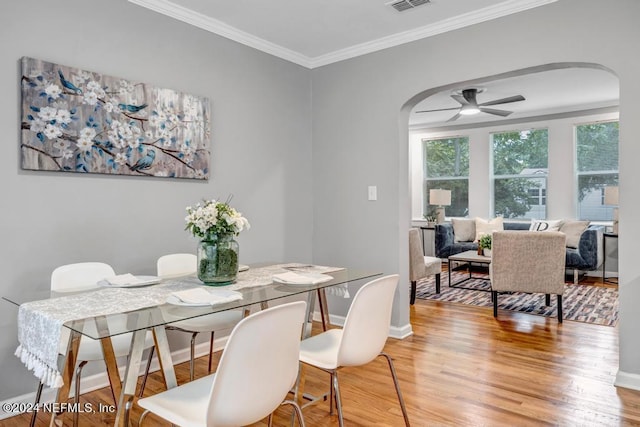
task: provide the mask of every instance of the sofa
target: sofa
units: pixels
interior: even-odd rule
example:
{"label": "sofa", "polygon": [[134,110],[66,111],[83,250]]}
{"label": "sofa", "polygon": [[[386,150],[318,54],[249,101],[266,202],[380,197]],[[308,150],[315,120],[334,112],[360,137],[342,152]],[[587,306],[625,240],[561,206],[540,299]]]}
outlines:
{"label": "sofa", "polygon": [[[577,283],[580,271],[591,271],[596,270],[601,266],[603,259],[602,239],[603,239],[604,226],[598,225],[589,225],[579,236],[576,247],[567,246],[565,252],[565,268],[573,270],[574,282]],[[454,231],[453,223],[449,222],[435,225],[435,255],[440,258],[447,258],[452,255],[470,250],[477,250],[477,242],[471,241],[457,241]],[[502,224],[504,230],[530,230],[531,223],[522,221],[504,221]],[[561,227],[559,231],[563,231]]]}

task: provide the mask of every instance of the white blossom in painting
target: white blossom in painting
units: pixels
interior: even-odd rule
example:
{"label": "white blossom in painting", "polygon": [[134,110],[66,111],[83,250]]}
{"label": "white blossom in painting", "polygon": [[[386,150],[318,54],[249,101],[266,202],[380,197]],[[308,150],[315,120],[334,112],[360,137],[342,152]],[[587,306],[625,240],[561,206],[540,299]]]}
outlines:
{"label": "white blossom in painting", "polygon": [[127,80],[25,57],[22,61],[22,124],[22,169],[44,170],[199,179],[208,179],[210,159],[209,101],[204,98]]}

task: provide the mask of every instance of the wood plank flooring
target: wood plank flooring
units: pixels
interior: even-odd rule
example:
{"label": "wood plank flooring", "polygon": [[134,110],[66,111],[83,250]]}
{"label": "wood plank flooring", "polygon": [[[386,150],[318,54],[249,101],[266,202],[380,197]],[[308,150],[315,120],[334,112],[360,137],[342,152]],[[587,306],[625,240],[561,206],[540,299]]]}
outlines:
{"label": "wood plank flooring", "polygon": [[[618,366],[617,328],[567,321],[560,325],[554,318],[500,311],[497,320],[493,318],[491,309],[418,299],[410,311],[414,335],[404,340],[388,339],[385,351],[393,357],[411,420],[412,426],[535,426],[550,425],[573,426],[640,426],[640,392],[614,387],[613,382]],[[386,363],[381,357],[365,367],[344,369],[339,373],[346,426],[403,426],[403,421]],[[303,410],[307,426],[338,426],[337,415],[329,416],[327,401]],[[308,367],[307,390],[319,392],[328,384],[328,375]],[[80,423],[84,426],[108,425],[114,419],[107,414],[82,415]],[[83,395],[81,401],[93,403],[97,408],[99,402],[112,403],[108,388]],[[150,377],[145,395],[163,390],[160,373],[155,373]],[[0,422],[0,427],[27,426],[29,415],[21,415]],[[273,425],[289,425],[289,406],[277,410]],[[176,367],[179,384],[188,380],[188,363]],[[198,377],[206,374],[206,357],[198,359],[196,371]],[[145,421],[146,426],[170,425],[152,416]],[[37,426],[48,425],[49,418],[40,414]],[[137,405],[132,417],[135,425],[141,412]],[[64,425],[71,425],[71,417],[67,414]],[[255,425],[266,425],[266,420]]]}

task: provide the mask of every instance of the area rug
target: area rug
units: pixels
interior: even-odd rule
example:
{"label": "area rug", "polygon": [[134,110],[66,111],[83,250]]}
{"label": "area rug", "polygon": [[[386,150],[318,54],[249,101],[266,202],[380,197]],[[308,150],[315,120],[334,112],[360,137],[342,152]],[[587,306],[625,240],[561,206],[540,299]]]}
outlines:
{"label": "area rug", "polygon": [[[563,310],[564,320],[569,320],[608,326],[616,326],[618,319],[618,293],[617,289],[589,285],[571,284],[566,283],[563,298]],[[460,285],[472,289],[452,288],[448,286],[448,274],[444,271],[441,276],[441,294],[435,294],[435,276],[418,281],[416,297],[423,299],[457,303],[487,307],[492,307],[489,289],[490,283],[486,274],[474,273],[474,278]],[[545,306],[545,296],[541,294],[516,293],[502,294],[498,297],[499,309],[523,312],[542,316],[557,317],[556,302],[556,296],[551,297],[551,306]],[[454,284],[463,278],[468,277],[468,273],[455,271],[450,275]]]}

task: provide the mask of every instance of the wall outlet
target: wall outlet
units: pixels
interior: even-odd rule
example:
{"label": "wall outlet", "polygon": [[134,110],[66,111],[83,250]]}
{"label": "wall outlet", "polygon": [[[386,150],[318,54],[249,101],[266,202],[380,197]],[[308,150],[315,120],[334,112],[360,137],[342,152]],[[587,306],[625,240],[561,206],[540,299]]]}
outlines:
{"label": "wall outlet", "polygon": [[377,186],[368,186],[368,200],[371,201],[376,201],[377,199]]}

